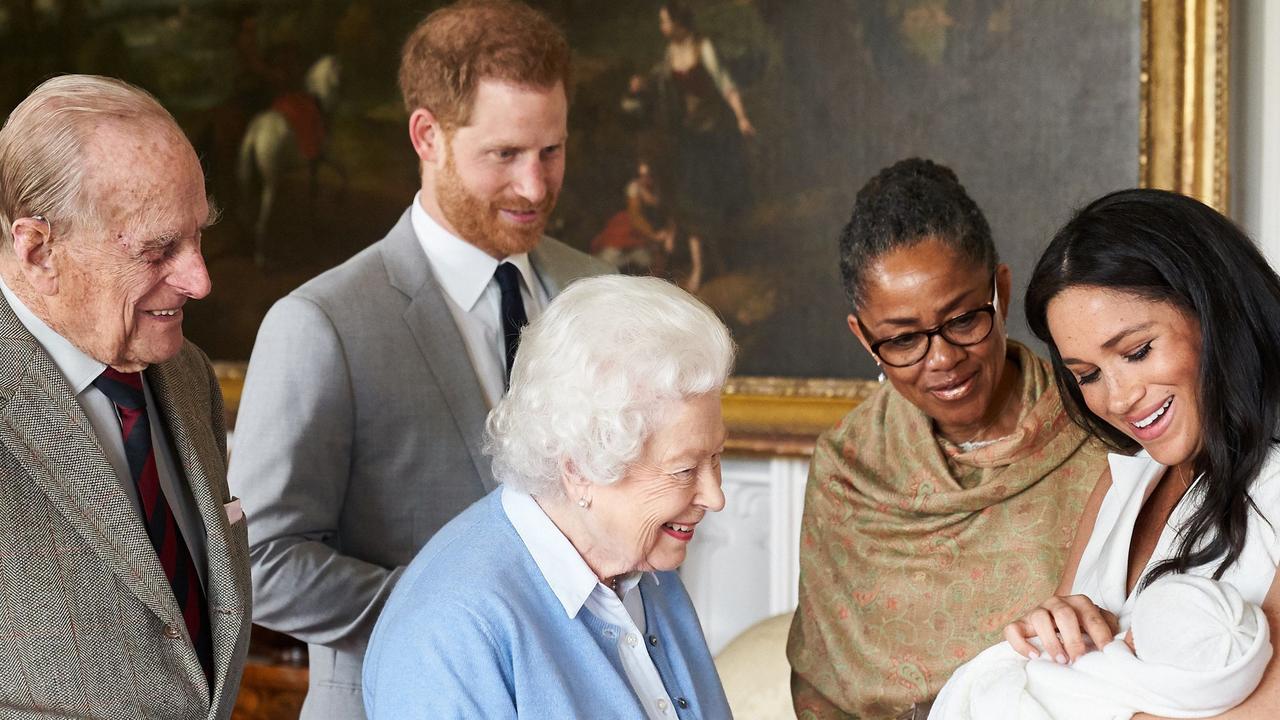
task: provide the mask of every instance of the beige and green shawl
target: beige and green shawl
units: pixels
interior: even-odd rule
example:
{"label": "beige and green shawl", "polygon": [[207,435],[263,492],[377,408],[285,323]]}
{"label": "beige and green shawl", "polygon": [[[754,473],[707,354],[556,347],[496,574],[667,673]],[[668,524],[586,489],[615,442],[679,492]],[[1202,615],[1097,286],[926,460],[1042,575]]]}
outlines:
{"label": "beige and green shawl", "polygon": [[892,718],[920,701],[932,699],[957,666],[1001,639],[1002,627],[1054,592],[1085,500],[1105,466],[1105,449],[1071,422],[1064,411],[1048,365],[1023,346],[1010,342],[1008,353],[1022,367],[1022,415],[1016,432],[994,444],[966,453],[935,436],[931,420],[887,383],[818,440],[807,485],[801,539],[799,605],[788,643],[795,706],[800,720]]}

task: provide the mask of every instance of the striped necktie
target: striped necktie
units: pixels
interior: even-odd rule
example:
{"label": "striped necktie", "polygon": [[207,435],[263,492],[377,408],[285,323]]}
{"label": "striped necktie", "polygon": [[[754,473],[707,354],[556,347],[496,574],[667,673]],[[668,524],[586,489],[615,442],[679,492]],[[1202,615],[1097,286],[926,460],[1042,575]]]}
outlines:
{"label": "striped necktie", "polygon": [[140,372],[122,373],[108,367],[92,384],[115,404],[121,426],[126,458],[139,498],[145,527],[173,591],[198,657],[212,688],[213,683],[211,641],[208,610],[192,558],[161,487],[153,449],[151,431]]}

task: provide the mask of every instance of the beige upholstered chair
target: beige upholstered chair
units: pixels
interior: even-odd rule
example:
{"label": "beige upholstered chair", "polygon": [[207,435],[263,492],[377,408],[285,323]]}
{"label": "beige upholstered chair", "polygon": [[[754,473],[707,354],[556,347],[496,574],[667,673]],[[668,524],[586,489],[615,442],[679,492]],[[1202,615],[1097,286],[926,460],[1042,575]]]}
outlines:
{"label": "beige upholstered chair", "polygon": [[786,657],[786,644],[793,613],[789,612],[759,622],[736,637],[716,658],[716,665],[736,720],[795,720],[790,691],[790,667]]}

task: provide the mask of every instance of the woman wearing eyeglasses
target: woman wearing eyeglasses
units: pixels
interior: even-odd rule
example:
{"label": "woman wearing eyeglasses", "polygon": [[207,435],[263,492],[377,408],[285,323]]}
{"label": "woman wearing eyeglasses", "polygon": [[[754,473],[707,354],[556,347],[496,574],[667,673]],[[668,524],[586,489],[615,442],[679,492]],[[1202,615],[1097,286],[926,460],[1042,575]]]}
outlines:
{"label": "woman wearing eyeglasses", "polygon": [[1055,388],[1051,367],[1025,347],[1006,338],[1011,280],[1009,266],[999,263],[987,221],[951,170],[927,160],[909,159],[883,170],[861,189],[840,240],[842,278],[851,307],[848,328],[879,365],[888,383],[819,439],[811,466],[802,528],[800,598],[788,645],[796,715],[821,719],[918,717],[957,666],[1000,639],[1004,624],[1019,617],[1055,588],[1082,505],[1105,466],[1105,449],[1070,422]]}

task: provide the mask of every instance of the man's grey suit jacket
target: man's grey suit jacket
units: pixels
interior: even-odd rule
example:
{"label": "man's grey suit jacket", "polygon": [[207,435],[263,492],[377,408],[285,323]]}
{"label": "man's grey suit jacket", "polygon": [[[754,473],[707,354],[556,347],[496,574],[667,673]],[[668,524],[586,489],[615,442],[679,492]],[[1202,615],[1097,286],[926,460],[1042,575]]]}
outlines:
{"label": "man's grey suit jacket", "polygon": [[228,524],[224,419],[220,388],[205,355],[187,342],[175,358],[148,368],[145,374],[206,533],[206,565],[215,683],[212,694],[187,633],[183,616],[137,511],[122,487],[71,387],[48,355],[0,297],[0,718],[53,718],[230,718],[249,642],[250,585],[245,521]]}
{"label": "man's grey suit jacket", "polygon": [[[277,302],[264,319],[251,357],[233,442],[230,481],[249,515],[256,622],[309,642],[310,684],[302,718],[364,718],[360,675],[364,651],[377,616],[404,567],[439,528],[495,486],[481,443],[487,406],[464,342],[406,212],[385,238]],[[546,237],[529,258],[550,298],[575,278],[612,271],[611,267]]]}

